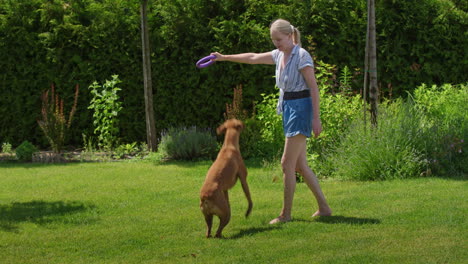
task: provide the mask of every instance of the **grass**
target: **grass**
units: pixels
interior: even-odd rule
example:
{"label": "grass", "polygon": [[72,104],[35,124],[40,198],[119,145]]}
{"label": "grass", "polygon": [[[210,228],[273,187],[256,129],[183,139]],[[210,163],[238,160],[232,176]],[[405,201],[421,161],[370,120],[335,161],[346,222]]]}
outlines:
{"label": "grass", "polygon": [[254,203],[252,215],[247,220],[243,217],[247,204],[239,184],[230,192],[233,215],[231,222],[224,231],[225,239],[204,239],[205,224],[199,208],[198,193],[210,162],[172,163],[157,165],[146,162],[110,162],[106,163],[75,163],[59,165],[0,163],[0,263],[229,263],[468,263],[467,182],[463,179],[426,178],[375,182],[321,181],[322,187],[335,213],[333,217],[310,218],[317,206],[305,184],[297,184],[293,213],[294,222],[270,227],[267,223],[279,213],[282,200],[282,184],[271,180],[281,174],[278,170],[259,166],[254,163],[249,164],[249,181]]}

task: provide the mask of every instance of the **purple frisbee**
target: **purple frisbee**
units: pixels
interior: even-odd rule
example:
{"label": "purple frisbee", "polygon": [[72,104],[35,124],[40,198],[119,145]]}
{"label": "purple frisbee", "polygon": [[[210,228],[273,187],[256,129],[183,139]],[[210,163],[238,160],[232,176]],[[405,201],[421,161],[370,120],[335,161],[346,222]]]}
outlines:
{"label": "purple frisbee", "polygon": [[211,65],[212,64],[216,62],[212,59],[214,59],[217,57],[214,55],[210,55],[201,59],[196,63],[196,67],[199,68],[204,68]]}

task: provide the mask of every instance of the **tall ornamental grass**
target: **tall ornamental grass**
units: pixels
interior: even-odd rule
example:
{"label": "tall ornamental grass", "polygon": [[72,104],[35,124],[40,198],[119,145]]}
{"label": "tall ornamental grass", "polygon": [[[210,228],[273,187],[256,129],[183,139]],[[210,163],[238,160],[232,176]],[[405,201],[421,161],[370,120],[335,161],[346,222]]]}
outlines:
{"label": "tall ornamental grass", "polygon": [[465,140],[468,134],[466,123],[468,119],[468,92],[467,85],[460,85],[456,86],[447,84],[439,87],[422,85],[416,89],[414,95],[405,100],[401,99],[391,102],[387,102],[380,105],[379,123],[377,128],[366,127],[362,119],[356,119],[349,128],[348,132],[343,136],[340,144],[329,154],[321,173],[335,178],[359,180],[381,180],[427,176],[434,174],[445,176],[462,176],[466,175],[468,161],[467,157]]}
{"label": "tall ornamental grass", "polygon": [[356,119],[351,126],[348,132],[342,138],[341,143],[331,155],[327,161],[329,162],[330,175],[335,178],[361,180],[381,180],[399,178],[405,178],[411,176],[415,176],[422,172],[425,165],[423,153],[416,146],[414,140],[419,137],[424,139],[424,131],[419,130],[414,124],[420,123],[421,116],[414,112],[412,107],[407,103],[402,100],[381,105],[380,109],[379,122],[378,127],[374,128],[366,128],[362,119]]}

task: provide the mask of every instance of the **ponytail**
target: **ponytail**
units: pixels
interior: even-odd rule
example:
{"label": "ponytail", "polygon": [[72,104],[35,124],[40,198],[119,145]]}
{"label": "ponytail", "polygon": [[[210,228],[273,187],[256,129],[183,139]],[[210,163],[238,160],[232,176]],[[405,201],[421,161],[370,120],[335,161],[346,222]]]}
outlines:
{"label": "ponytail", "polygon": [[293,38],[293,42],[296,46],[297,45],[301,46],[301,38],[300,33],[298,29],[292,25],[291,26],[292,34]]}

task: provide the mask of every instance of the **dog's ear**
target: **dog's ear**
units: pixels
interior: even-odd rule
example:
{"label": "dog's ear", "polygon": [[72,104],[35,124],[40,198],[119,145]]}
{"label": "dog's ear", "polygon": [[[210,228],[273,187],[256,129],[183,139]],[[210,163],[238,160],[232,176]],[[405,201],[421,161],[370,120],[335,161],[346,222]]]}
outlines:
{"label": "dog's ear", "polygon": [[239,131],[242,131],[245,127],[243,123],[244,122],[239,121],[236,125],[236,129]]}
{"label": "dog's ear", "polygon": [[217,131],[216,129],[218,135],[223,134],[226,132],[226,128],[225,124],[220,125],[217,129]]}

